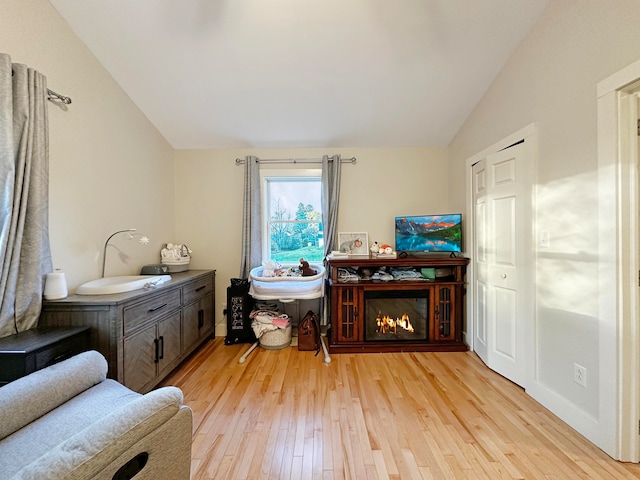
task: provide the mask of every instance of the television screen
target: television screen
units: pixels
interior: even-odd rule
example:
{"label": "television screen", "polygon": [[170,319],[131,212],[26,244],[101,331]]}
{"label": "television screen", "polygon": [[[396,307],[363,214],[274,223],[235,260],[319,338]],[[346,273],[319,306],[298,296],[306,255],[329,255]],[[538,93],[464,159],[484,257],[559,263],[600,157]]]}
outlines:
{"label": "television screen", "polygon": [[439,215],[404,216],[395,218],[395,237],[396,251],[409,253],[424,252],[462,252],[462,231],[461,224],[462,214],[441,214]]}

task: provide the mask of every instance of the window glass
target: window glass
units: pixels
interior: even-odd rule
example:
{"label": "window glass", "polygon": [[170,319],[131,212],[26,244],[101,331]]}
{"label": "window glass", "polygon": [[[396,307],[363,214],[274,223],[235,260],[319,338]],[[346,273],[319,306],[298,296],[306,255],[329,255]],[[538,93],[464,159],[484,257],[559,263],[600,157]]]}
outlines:
{"label": "window glass", "polygon": [[321,177],[316,171],[303,170],[286,174],[274,172],[263,173],[263,187],[264,191],[263,216],[265,223],[263,238],[263,260],[271,259],[282,264],[298,264],[301,257],[310,262],[321,262],[324,256],[324,243],[322,227],[321,192]]}

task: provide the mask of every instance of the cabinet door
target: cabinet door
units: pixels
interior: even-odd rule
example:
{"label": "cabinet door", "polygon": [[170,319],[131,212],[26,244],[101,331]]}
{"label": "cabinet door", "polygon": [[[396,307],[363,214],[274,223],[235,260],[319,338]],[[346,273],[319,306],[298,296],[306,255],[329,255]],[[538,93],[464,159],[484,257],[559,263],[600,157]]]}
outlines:
{"label": "cabinet door", "polygon": [[183,311],[183,351],[186,351],[204,337],[211,335],[214,329],[213,300],[213,296],[209,295],[185,307]]}
{"label": "cabinet door", "polygon": [[165,369],[170,368],[172,363],[181,355],[181,315],[179,311],[172,315],[158,322],[158,340],[159,344],[158,357],[158,374],[161,375],[165,373]]}
{"label": "cabinet door", "polygon": [[196,343],[199,337],[199,331],[198,324],[200,317],[199,311],[200,309],[199,302],[195,302],[183,308],[183,328],[182,351],[184,352],[188,350],[192,345]]}
{"label": "cabinet door", "polygon": [[456,337],[456,314],[455,285],[440,285],[435,287],[434,298],[435,304],[434,308],[435,340],[440,341],[453,341]]}
{"label": "cabinet door", "polygon": [[336,319],[336,340],[338,343],[347,342],[362,342],[362,329],[360,316],[362,309],[360,303],[362,294],[359,287],[349,286],[344,287],[340,286],[333,289],[333,294],[337,298],[332,303],[334,306],[334,316]]}
{"label": "cabinet door", "polygon": [[124,358],[124,385],[135,391],[139,391],[149,382],[157,376],[156,354],[157,344],[157,325],[153,324],[143,330],[124,338],[124,346],[123,350]]}
{"label": "cabinet door", "polygon": [[202,310],[202,326],[200,330],[200,337],[211,335],[215,333],[214,314],[214,305],[213,294],[211,294],[200,300],[200,310]]}

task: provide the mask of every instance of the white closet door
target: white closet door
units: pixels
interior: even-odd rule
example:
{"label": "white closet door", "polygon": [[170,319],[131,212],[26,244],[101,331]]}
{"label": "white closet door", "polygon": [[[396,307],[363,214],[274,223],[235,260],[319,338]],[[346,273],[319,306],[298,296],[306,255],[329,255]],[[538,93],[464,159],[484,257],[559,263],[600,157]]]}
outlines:
{"label": "white closet door", "polygon": [[525,355],[527,323],[533,319],[531,291],[528,287],[525,255],[532,255],[529,238],[531,230],[530,198],[526,170],[527,154],[524,142],[490,155],[473,166],[475,218],[475,298],[475,327],[474,349],[489,367],[519,385],[524,386],[526,362]]}
{"label": "white closet door", "polygon": [[474,304],[473,308],[474,328],[474,338],[473,342],[474,350],[486,364],[488,364],[487,313],[487,281],[488,269],[486,228],[487,220],[487,214],[486,164],[486,160],[482,160],[472,166],[472,179],[474,214],[474,249],[473,253],[474,261]]}

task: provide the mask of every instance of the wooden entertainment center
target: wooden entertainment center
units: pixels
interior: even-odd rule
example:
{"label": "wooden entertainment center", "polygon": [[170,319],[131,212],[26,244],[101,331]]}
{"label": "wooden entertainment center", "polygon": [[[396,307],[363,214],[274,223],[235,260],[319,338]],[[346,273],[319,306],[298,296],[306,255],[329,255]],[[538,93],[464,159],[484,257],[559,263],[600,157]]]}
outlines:
{"label": "wooden entertainment center", "polygon": [[[468,350],[462,339],[463,317],[463,300],[465,292],[465,275],[468,258],[445,255],[434,256],[410,256],[399,258],[375,258],[367,256],[334,257],[329,259],[330,308],[331,312],[330,331],[330,352],[335,353],[419,351],[463,351]],[[422,319],[424,332],[416,337],[383,339],[376,326],[376,319],[364,317],[375,316],[366,305],[368,298],[386,297],[422,297],[426,319]],[[380,271],[407,271],[413,274],[414,278],[381,280],[371,277],[371,272]],[[421,272],[421,276],[416,276],[416,272]]]}

